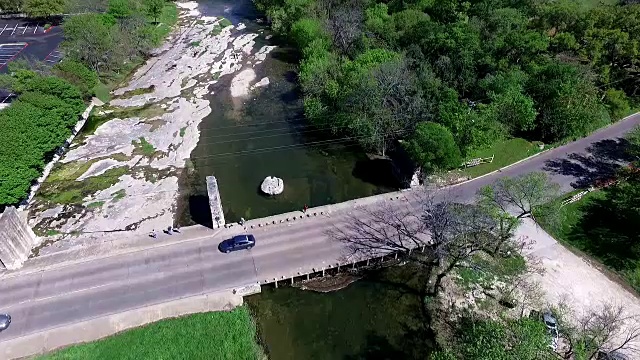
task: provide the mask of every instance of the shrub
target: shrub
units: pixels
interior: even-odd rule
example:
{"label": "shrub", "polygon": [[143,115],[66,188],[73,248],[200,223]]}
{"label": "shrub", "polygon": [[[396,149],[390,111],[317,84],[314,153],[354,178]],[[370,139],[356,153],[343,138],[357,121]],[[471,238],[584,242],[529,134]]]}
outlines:
{"label": "shrub", "polygon": [[99,80],[97,73],[93,71],[80,62],[66,59],[55,65],[53,70],[56,75],[66,80],[77,87],[82,93],[84,98],[87,98],[93,95],[93,88],[98,84]]}

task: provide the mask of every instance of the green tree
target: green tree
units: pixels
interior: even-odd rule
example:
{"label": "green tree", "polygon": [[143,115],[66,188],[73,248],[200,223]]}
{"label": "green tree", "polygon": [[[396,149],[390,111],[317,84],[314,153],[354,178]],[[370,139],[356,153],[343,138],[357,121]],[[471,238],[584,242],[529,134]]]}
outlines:
{"label": "green tree", "polygon": [[24,0],[23,11],[27,13],[30,17],[47,17],[52,15],[61,14],[64,12],[66,5],[67,0]]}
{"label": "green tree", "polygon": [[108,64],[109,60],[107,56],[115,46],[113,40],[112,31],[104,24],[99,15],[95,14],[83,14],[71,17],[64,23],[63,27],[65,35],[65,41],[61,44],[66,51],[68,57],[76,61],[83,63],[100,74],[103,69],[108,68]]}
{"label": "green tree", "polygon": [[129,0],[109,0],[108,7],[108,13],[114,17],[120,19],[125,18],[131,15],[133,11],[131,4]]}
{"label": "green tree", "polygon": [[605,92],[603,100],[604,104],[608,111],[612,120],[619,120],[623,118],[631,113],[631,107],[629,103],[628,98],[623,90],[609,89]]}
{"label": "green tree", "polygon": [[143,3],[146,9],[146,11],[147,15],[154,19],[154,23],[157,23],[159,18],[162,13],[166,0],[143,0]]}
{"label": "green tree", "polygon": [[0,0],[0,10],[5,13],[9,12],[17,12],[21,10],[24,2],[24,0]]}
{"label": "green tree", "polygon": [[547,174],[543,172],[534,172],[512,178],[506,177],[498,180],[492,185],[482,188],[478,193],[480,202],[490,206],[494,206],[505,213],[509,213],[512,208],[518,211],[517,218],[522,218],[534,215],[537,208],[555,200],[559,195],[560,188],[558,184],[551,182]]}
{"label": "green tree", "polygon": [[558,359],[548,346],[550,341],[545,325],[541,321],[525,318],[501,321],[488,319],[478,319],[464,316],[459,322],[456,329],[456,336],[453,342],[445,352],[437,353],[432,356],[432,360],[440,359],[483,360],[502,360],[525,359],[547,360]]}
{"label": "green tree", "polygon": [[438,170],[446,170],[459,167],[462,162],[460,151],[455,142],[452,134],[447,128],[439,124],[431,122],[424,122],[418,124],[415,132],[404,144],[407,151],[418,164],[428,173]]}
{"label": "green tree", "polygon": [[89,97],[93,95],[93,88],[97,85],[99,81],[97,73],[88,68],[83,64],[79,62],[67,59],[53,66],[53,73],[59,77],[64,79],[78,88],[82,93],[85,98]]}
{"label": "green tree", "polygon": [[490,66],[503,70],[507,70],[513,64],[527,64],[536,59],[539,55],[547,50],[549,43],[548,37],[540,32],[529,27],[529,19],[523,11],[513,8],[501,8],[490,11],[487,15],[482,26],[483,38],[483,47],[495,60],[488,61]]}
{"label": "green tree", "polygon": [[399,138],[406,136],[408,131],[420,120],[423,104],[417,79],[408,67],[404,59],[397,57],[393,60],[375,64],[389,54],[380,53],[365,53],[365,58],[360,58],[348,65],[349,69],[345,74],[347,95],[342,97],[338,106],[338,124],[347,129],[354,135],[359,143],[366,149],[375,151],[385,157],[389,145]]}
{"label": "green tree", "polygon": [[550,142],[579,138],[609,123],[610,119],[607,112],[599,98],[598,90],[585,73],[575,66],[554,61],[550,61],[538,69],[529,82],[529,89],[537,104],[539,113],[537,130],[543,139]]}
{"label": "green tree", "polygon": [[26,196],[33,180],[38,177],[46,161],[71,133],[71,129],[76,123],[80,114],[84,109],[80,91],[72,85],[61,79],[50,76],[41,76],[28,70],[20,70],[14,74],[13,91],[19,93],[18,99],[8,108],[0,111],[0,121],[3,125],[3,130],[0,134],[0,141],[12,145],[0,149],[0,206],[16,204]]}
{"label": "green tree", "polygon": [[500,122],[508,129],[512,135],[517,135],[534,129],[537,113],[533,99],[524,93],[527,78],[524,72],[517,70],[506,72],[501,72],[488,76],[480,82],[481,87],[486,91],[491,100],[488,110],[495,121]]}
{"label": "green tree", "polygon": [[297,44],[300,49],[306,49],[314,40],[319,39],[328,41],[327,36],[321,23],[314,19],[304,18],[299,20],[292,25],[290,35],[295,44]]}

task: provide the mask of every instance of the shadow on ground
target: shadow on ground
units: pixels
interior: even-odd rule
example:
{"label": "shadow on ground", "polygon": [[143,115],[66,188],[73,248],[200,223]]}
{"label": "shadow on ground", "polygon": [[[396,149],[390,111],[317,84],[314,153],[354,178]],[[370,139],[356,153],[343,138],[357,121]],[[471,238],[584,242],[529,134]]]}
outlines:
{"label": "shadow on ground", "polygon": [[545,163],[545,170],[555,174],[559,174],[576,178],[577,180],[571,184],[575,188],[586,188],[600,181],[605,181],[614,177],[619,170],[633,159],[625,152],[630,143],[624,138],[602,140],[595,143],[587,149],[587,153],[574,153],[568,154],[566,158],[550,160]]}

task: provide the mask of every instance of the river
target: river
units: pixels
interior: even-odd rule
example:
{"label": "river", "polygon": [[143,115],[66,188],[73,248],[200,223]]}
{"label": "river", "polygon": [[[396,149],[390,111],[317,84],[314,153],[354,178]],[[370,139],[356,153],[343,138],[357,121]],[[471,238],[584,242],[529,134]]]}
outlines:
{"label": "river", "polygon": [[[296,78],[297,62],[296,51],[272,39],[267,40],[268,28],[258,21],[259,15],[251,2],[246,0],[235,2],[227,1],[201,0],[199,10],[206,16],[224,16],[235,24],[242,22],[247,25],[245,32],[260,33],[255,48],[267,45],[277,45],[262,64],[254,68],[258,79],[269,77],[270,84],[242,102],[232,98],[229,89],[232,75],[220,78],[210,89],[213,94],[208,97],[212,112],[200,125],[200,140],[191,157],[191,162],[181,181],[182,204],[180,223],[211,224],[209,212],[205,176],[216,175],[227,221],[237,221],[241,217],[249,219],[300,209],[305,205],[315,206],[344,201],[394,190],[399,187],[386,162],[371,160],[355,146],[330,140],[324,131],[307,126],[303,113],[302,99]],[[426,337],[421,335],[420,297],[391,281],[386,272],[372,274],[340,291],[324,294],[290,288],[271,289],[265,287],[264,292],[247,300],[258,324],[262,344],[272,360],[301,359],[424,358]],[[264,177],[271,175],[283,178],[285,185],[284,193],[273,198],[260,195],[259,186]]]}
{"label": "river", "polygon": [[289,287],[276,289],[263,287],[263,292],[245,299],[254,315],[263,346],[270,359],[279,360],[392,359],[426,359],[433,347],[432,336],[425,330],[421,296],[414,290],[416,277],[413,269],[406,266],[371,272],[364,278],[341,290],[329,293],[321,293]]}
{"label": "river", "polygon": [[[270,84],[252,95],[250,99],[239,101],[231,97],[229,86],[233,75],[222,77],[210,90],[214,93],[208,97],[213,112],[200,124],[200,140],[191,157],[191,165],[181,181],[182,203],[179,222],[186,225],[192,223],[211,224],[205,178],[214,174],[218,181],[226,221],[256,218],[301,209],[306,205],[311,207],[344,201],[394,190],[399,186],[388,167],[380,166],[381,162],[369,160],[365,154],[352,144],[331,140],[323,130],[308,127],[304,118],[302,100],[296,77],[297,52],[273,39],[266,40],[269,31],[266,25],[258,22],[258,14],[251,1],[244,0],[236,2],[226,1],[200,0],[200,9],[205,15],[216,16],[222,14],[235,24],[241,22],[247,25],[246,32],[262,33],[256,40],[255,49],[267,44],[278,46],[263,63],[254,68],[258,79],[269,77]],[[281,195],[270,197],[262,195],[259,190],[260,183],[267,175],[283,178],[285,189]]]}

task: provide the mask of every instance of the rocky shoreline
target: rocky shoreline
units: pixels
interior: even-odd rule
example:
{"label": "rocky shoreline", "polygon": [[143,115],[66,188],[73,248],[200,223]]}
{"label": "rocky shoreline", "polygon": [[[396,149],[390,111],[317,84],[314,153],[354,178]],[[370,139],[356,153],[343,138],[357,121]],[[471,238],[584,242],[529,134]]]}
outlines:
{"label": "rocky shoreline", "polygon": [[344,273],[341,274],[306,280],[299,283],[295,283],[293,286],[301,289],[302,290],[309,290],[324,293],[341,290],[347,287],[351,284],[361,279],[362,276]]}
{"label": "rocky shoreline", "polygon": [[209,88],[223,76],[233,76],[229,90],[233,97],[242,102],[255,89],[269,84],[269,78],[257,79],[253,67],[263,62],[273,46],[256,47],[255,39],[265,35],[246,32],[243,24],[232,25],[222,17],[209,17],[201,15],[196,2],[177,2],[180,12],[179,23],[163,46],[155,51],[155,55],[137,70],[126,85],[112,92],[115,98],[93,112],[94,121],[102,122],[92,134],[86,133],[75,140],[43,186],[53,197],[37,194],[29,209],[29,224],[56,246],[68,246],[98,238],[122,237],[124,232],[144,233],[173,224],[178,196],[178,180],[182,171],[189,166],[189,158],[200,137],[199,125],[211,111],[206,96],[211,94]]}

